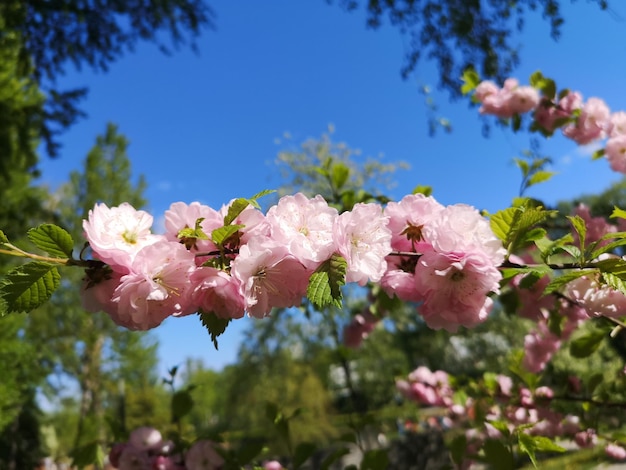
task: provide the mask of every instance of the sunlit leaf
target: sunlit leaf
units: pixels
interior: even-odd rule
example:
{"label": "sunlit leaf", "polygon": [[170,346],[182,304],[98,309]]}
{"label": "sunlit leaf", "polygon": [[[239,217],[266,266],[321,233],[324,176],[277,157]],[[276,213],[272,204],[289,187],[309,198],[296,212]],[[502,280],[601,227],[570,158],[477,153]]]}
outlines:
{"label": "sunlit leaf", "polygon": [[39,262],[31,262],[13,269],[6,275],[0,287],[0,295],[5,303],[7,312],[10,313],[29,312],[45,303],[60,284],[60,275],[55,265],[49,263]]}
{"label": "sunlit leaf", "polygon": [[578,270],[576,271],[571,271],[563,274],[551,280],[551,281],[546,287],[543,294],[550,294],[555,292],[568,283],[583,276],[596,274],[597,270]]}
{"label": "sunlit leaf", "polygon": [[70,234],[62,228],[52,224],[44,224],[30,230],[26,233],[30,241],[38,247],[52,256],[63,258],[71,258],[74,246],[74,242]]}
{"label": "sunlit leaf", "polygon": [[530,177],[528,181],[528,185],[529,187],[539,183],[544,182],[550,180],[553,176],[557,174],[556,172],[546,171],[537,171]]}
{"label": "sunlit leaf", "polygon": [[211,236],[212,241],[217,245],[220,246],[230,237],[236,233],[236,232],[245,227],[244,225],[226,225],[216,229],[212,231]]}
{"label": "sunlit leaf", "polygon": [[336,253],[331,258],[318,267],[315,272],[311,275],[307,291],[307,297],[317,309],[322,309],[327,306],[332,305],[339,307],[342,305],[342,295],[341,288],[345,283],[345,279],[347,264],[345,259]]}

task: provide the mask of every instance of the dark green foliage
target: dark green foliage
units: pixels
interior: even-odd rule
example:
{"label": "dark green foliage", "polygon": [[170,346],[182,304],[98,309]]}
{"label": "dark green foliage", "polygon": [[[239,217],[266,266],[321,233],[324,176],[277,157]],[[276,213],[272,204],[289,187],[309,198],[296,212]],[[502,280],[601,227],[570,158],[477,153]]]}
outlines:
{"label": "dark green foliage", "polygon": [[[59,153],[58,135],[84,115],[77,105],[87,92],[85,88],[59,91],[55,80],[64,73],[70,64],[79,69],[84,66],[106,71],[111,64],[142,41],[153,41],[165,52],[187,43],[194,45],[194,40],[204,27],[213,27],[213,12],[203,0],[49,0],[3,0],[0,4],[0,156],[0,175],[6,177],[11,166],[7,163],[20,155],[20,169],[33,170],[37,161],[37,155],[32,144],[33,139],[43,139],[48,155],[56,157]],[[14,93],[17,89],[29,96],[28,101],[16,100],[3,93],[12,89],[2,77],[4,68],[11,68]]]}
{"label": "dark green foliage", "polygon": [[46,455],[46,450],[44,449],[40,433],[40,412],[35,400],[35,392],[31,390],[27,392],[26,397],[20,407],[16,419],[0,433],[0,470],[29,469],[34,469],[39,460]]}

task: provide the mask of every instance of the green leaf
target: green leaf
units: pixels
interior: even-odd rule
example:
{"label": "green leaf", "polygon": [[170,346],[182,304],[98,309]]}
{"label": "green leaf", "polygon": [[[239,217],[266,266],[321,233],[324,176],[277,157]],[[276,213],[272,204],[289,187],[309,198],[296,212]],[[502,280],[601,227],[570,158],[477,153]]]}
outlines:
{"label": "green leaf", "polygon": [[592,156],[592,160],[596,160],[601,158],[605,155],[605,151],[604,147],[593,152]]}
{"label": "green leaf", "polygon": [[179,390],[173,394],[171,401],[171,406],[172,422],[175,423],[179,422],[181,418],[188,414],[192,410],[193,406],[193,399],[190,393],[186,390]]}
{"label": "green leaf", "polygon": [[619,291],[626,296],[626,282],[616,275],[608,272],[601,273],[603,281],[614,290]]}
{"label": "green leaf", "polygon": [[199,314],[202,323],[209,333],[214,346],[217,351],[218,347],[217,337],[224,333],[231,319],[224,319],[219,317],[210,311],[209,313],[200,311]]}
{"label": "green leaf", "polygon": [[29,312],[45,303],[60,284],[60,275],[55,265],[43,262],[31,262],[24,265],[12,269],[5,277],[0,288],[0,297],[2,297],[6,305],[7,313]]}
{"label": "green leaf", "polygon": [[537,468],[537,462],[535,454],[537,451],[544,452],[565,452],[565,449],[557,445],[549,438],[542,436],[532,436],[523,432],[518,432],[518,442],[520,451],[528,455],[535,468]]}
{"label": "green leaf", "polygon": [[[597,259],[601,254],[605,253],[609,253],[613,252],[617,248],[626,245],[626,238],[621,238],[609,243],[601,245],[601,241],[607,240],[615,237],[602,237],[602,239],[589,246],[593,248],[589,256],[590,259]],[[626,234],[623,232],[619,232],[619,236],[625,236]]]}
{"label": "green leaf", "polygon": [[433,188],[431,186],[423,185],[418,185],[413,189],[412,194],[422,194],[425,196],[431,196],[433,192]]}
{"label": "green leaf", "polygon": [[556,240],[551,240],[547,238],[542,239],[534,241],[536,247],[540,250],[542,259],[546,263],[550,257],[561,250],[563,246],[564,246],[573,242],[573,238],[571,233],[567,233],[567,234],[560,238]]}
{"label": "green leaf", "polygon": [[522,120],[520,115],[518,114],[514,114],[512,117],[512,130],[515,132],[519,131],[521,128]]}
{"label": "green leaf", "polygon": [[508,237],[511,227],[515,220],[515,218],[518,214],[518,208],[511,207],[497,212],[490,217],[490,225],[492,230],[497,237],[504,242],[508,242]]}
{"label": "green leaf", "polygon": [[193,228],[187,227],[180,230],[177,235],[177,239],[190,238],[202,240],[208,240],[208,235],[202,230],[201,224],[206,218],[198,218],[195,223],[195,227]]}
{"label": "green leaf", "polygon": [[236,198],[230,205],[228,209],[227,214],[224,218],[224,225],[227,226],[231,224],[246,208],[250,203],[249,199],[241,198]]}
{"label": "green leaf", "polygon": [[610,217],[611,218],[621,218],[626,219],[626,211],[621,209],[616,206],[614,206],[614,209]]}
{"label": "green leaf", "polygon": [[350,453],[350,449],[346,447],[342,447],[335,450],[324,459],[321,465],[320,470],[328,470],[330,466],[342,457]]}
{"label": "green leaf", "polygon": [[529,187],[539,183],[544,182],[550,180],[553,176],[557,174],[556,172],[546,171],[537,171],[529,178],[527,186]]}
{"label": "green leaf", "polygon": [[543,73],[539,70],[537,70],[530,75],[529,79],[529,83],[532,87],[539,88],[540,84],[543,82],[544,78]]}
{"label": "green leaf", "polygon": [[534,242],[545,238],[547,233],[545,229],[537,227],[524,232],[522,238],[522,242]]}
{"label": "green leaf", "polygon": [[331,181],[333,186],[336,191],[340,190],[347,180],[350,172],[350,170],[348,166],[341,162],[335,162],[332,167],[331,174]]}
{"label": "green leaf", "polygon": [[585,221],[580,216],[577,215],[573,216],[567,216],[571,223],[574,229],[578,234],[580,242],[580,249],[584,252],[586,237],[587,229]]}
{"label": "green leaf", "polygon": [[363,456],[360,467],[360,470],[386,470],[389,463],[388,457],[386,449],[373,449],[366,452]]}
{"label": "green leaf", "polygon": [[596,273],[596,270],[580,270],[576,271],[571,271],[566,273],[551,280],[551,281],[546,287],[544,291],[545,295],[553,293],[557,291],[566,284],[580,277],[587,275],[592,275]]}
{"label": "green leaf", "polygon": [[589,396],[593,396],[595,389],[603,382],[604,378],[604,377],[603,373],[599,372],[600,373],[593,374],[589,379],[587,382],[586,386],[586,390],[589,395]]}
{"label": "green leaf", "polygon": [[245,465],[249,463],[259,455],[263,450],[267,442],[263,439],[246,439],[244,443],[239,448],[236,453],[236,460],[239,465]]}
{"label": "green leaf", "polygon": [[26,233],[30,241],[38,247],[52,256],[63,258],[71,258],[74,246],[74,242],[70,234],[62,228],[52,224],[44,224],[30,230]]}
{"label": "green leaf", "polygon": [[72,464],[80,469],[93,465],[101,469],[104,465],[104,460],[105,456],[100,444],[96,441],[95,441],[76,448],[69,454],[72,459]]}
{"label": "green leaf", "polygon": [[340,308],[342,304],[342,295],[341,288],[345,283],[347,262],[341,255],[334,253],[330,259],[321,264],[311,276],[309,282],[307,289],[307,297],[317,309],[322,309],[327,306],[332,305]]}
{"label": "green leaf", "polygon": [[272,194],[276,192],[276,190],[263,190],[258,193],[257,193],[250,198],[252,201],[256,201],[261,198],[268,195]]}
{"label": "green leaf", "polygon": [[473,67],[469,67],[464,70],[461,79],[463,83],[461,89],[461,93],[464,95],[471,93],[477,86],[480,82],[480,78],[478,74]]}
{"label": "green leaf", "polygon": [[312,443],[308,442],[301,442],[296,448],[294,453],[293,462],[293,466],[294,470],[300,468],[313,454],[317,449],[316,445]]}
{"label": "green leaf", "polygon": [[211,234],[211,239],[216,245],[220,246],[230,237],[236,233],[236,232],[245,227],[245,225],[237,225],[226,225],[213,230]]}
{"label": "green leaf", "polygon": [[[497,237],[501,239],[503,243],[510,253],[527,243],[528,232],[537,224],[554,215],[557,211],[547,211],[540,207],[532,207],[533,202],[530,199],[524,198],[517,201],[521,204],[517,207],[511,207],[500,211],[491,216],[490,223],[491,227]],[[532,241],[538,236],[538,232],[534,232],[531,236]]]}
{"label": "green leaf", "polygon": [[513,160],[516,165],[522,172],[523,177],[526,178],[530,171],[530,168],[527,160],[520,158],[513,158]]}
{"label": "green leaf", "polygon": [[6,236],[2,230],[0,230],[0,244],[2,244],[9,243],[9,239]]}
{"label": "green leaf", "polygon": [[450,452],[451,457],[454,463],[459,467],[465,458],[467,447],[467,438],[464,434],[460,434],[455,437],[447,446]]}
{"label": "green leaf", "polygon": [[500,441],[491,439],[487,439],[483,445],[483,450],[485,454],[485,460],[490,464],[489,467],[498,470],[511,470],[515,469],[513,456],[510,450]]}
{"label": "green leaf", "polygon": [[572,356],[576,358],[584,358],[588,357],[596,351],[607,335],[605,331],[596,329],[575,338],[571,341],[569,351]]}
{"label": "green leaf", "polygon": [[[518,268],[517,267],[511,268],[505,268],[501,270],[504,281],[508,281],[514,277],[520,274],[526,274],[533,275],[535,280],[542,277],[547,274],[550,274],[552,271],[550,267],[543,265],[539,265],[535,266],[522,267]],[[523,281],[526,282],[531,282],[529,281]]]}

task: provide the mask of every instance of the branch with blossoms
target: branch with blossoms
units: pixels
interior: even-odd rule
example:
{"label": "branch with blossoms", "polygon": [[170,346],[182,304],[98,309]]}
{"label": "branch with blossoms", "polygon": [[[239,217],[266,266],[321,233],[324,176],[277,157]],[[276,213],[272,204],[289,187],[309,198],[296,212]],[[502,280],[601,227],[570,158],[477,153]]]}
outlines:
{"label": "branch with blossoms", "polygon": [[[28,231],[28,239],[44,254],[32,253],[14,244],[0,231],[0,254],[28,259],[26,263],[11,270],[0,283],[0,314],[29,312],[46,302],[60,285],[62,268],[85,269],[80,291],[83,305],[88,312],[105,312],[120,326],[137,331],[158,327],[166,318],[198,314],[215,344],[230,322],[246,315],[263,319],[276,308],[297,307],[306,299],[318,310],[342,307],[344,285],[352,283],[412,305],[429,328],[456,332],[460,327],[471,328],[485,322],[496,304],[534,322],[533,330],[524,337],[524,351],[514,369],[533,399],[538,396],[540,375],[563,344],[569,344],[569,353],[576,358],[590,357],[613,333],[623,329],[626,310],[626,261],[619,254],[626,244],[626,211],[614,208],[615,224],[591,215],[586,207],[578,206],[560,238],[551,229],[560,214],[529,198],[516,198],[511,206],[488,216],[465,204],[441,205],[434,197],[419,193],[407,195],[397,202],[364,194],[362,200],[342,190],[351,170],[329,158],[322,167],[332,189],[332,201],[299,193],[282,197],[264,213],[257,201],[269,192],[232,200],[219,209],[197,203],[174,202],[164,214],[165,231],[161,234],[152,233],[153,216],[126,203],[113,207],[98,203],[83,222],[86,243],[75,257],[76,242],[64,229],[47,223]],[[511,79],[500,87],[467,72],[464,92],[473,92],[483,114],[493,114],[519,131],[525,114],[533,119],[528,129],[548,138],[560,128],[565,136],[582,145],[597,139],[608,139],[605,148],[594,157],[606,156],[612,168],[626,173],[626,113],[611,114],[597,98],[583,103],[581,95],[565,90],[557,93],[554,81],[535,73],[528,88]],[[489,439],[466,436],[462,456],[489,457],[517,447],[535,463],[535,451],[558,450],[549,440],[557,435],[535,425],[528,407],[524,421],[513,412],[490,415],[477,424]],[[418,392],[415,383],[423,381],[436,390],[424,389],[438,406],[461,405],[450,390],[417,374],[399,389],[409,396]],[[345,342],[356,347],[381,319],[370,310],[357,315],[343,332]],[[544,160],[532,165],[521,160],[522,190],[553,176],[543,170]],[[608,319],[611,325],[597,322],[598,318]],[[602,402],[590,395],[590,403]],[[454,461],[462,467],[464,457]],[[553,411],[547,403],[545,414]],[[506,303],[513,296],[513,307]]]}

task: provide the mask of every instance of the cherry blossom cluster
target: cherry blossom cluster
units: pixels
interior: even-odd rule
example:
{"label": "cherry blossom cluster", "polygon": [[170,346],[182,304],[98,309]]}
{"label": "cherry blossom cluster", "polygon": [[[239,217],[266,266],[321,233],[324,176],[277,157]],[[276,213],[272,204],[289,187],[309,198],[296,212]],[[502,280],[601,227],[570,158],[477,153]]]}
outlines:
{"label": "cherry blossom cluster", "polygon": [[544,134],[551,135],[556,129],[561,128],[563,134],[581,146],[603,139],[607,139],[604,151],[612,170],[626,174],[626,112],[620,111],[612,113],[604,101],[600,98],[592,97],[584,101],[580,92],[565,90],[555,99],[540,94],[538,90],[529,86],[521,86],[515,78],[508,78],[502,88],[490,81],[483,81],[475,89],[475,98],[481,103],[480,112],[506,119],[514,116],[532,112],[534,122]]}
{"label": "cherry blossom cluster", "polygon": [[[462,204],[443,206],[433,198],[420,195],[408,195],[398,202],[389,202],[385,209],[385,215],[389,217],[389,227],[392,233],[391,246],[401,256],[389,256],[387,260],[389,265],[381,281],[381,286],[387,293],[405,301],[421,303],[419,311],[429,327],[454,332],[460,326],[473,327],[486,319],[493,305],[493,301],[489,294],[498,294],[501,274],[498,268],[504,260],[506,252],[501,242],[493,233],[487,220],[473,207]],[[421,254],[419,258],[409,255],[416,252]]]}
{"label": "cherry blossom cluster", "polygon": [[127,442],[115,444],[109,454],[109,463],[118,470],[192,470],[196,469],[215,470],[221,469],[225,461],[216,450],[216,444],[208,440],[197,440],[184,454],[176,450],[173,442],[164,440],[160,432],[152,427],[141,427],[132,431]]}
{"label": "cherry blossom cluster", "polygon": [[[550,277],[545,275],[529,286],[522,287],[524,275],[517,275],[510,284],[517,294],[519,299],[518,315],[536,322],[536,327],[524,337],[525,354],[523,363],[526,369],[534,373],[541,372],[561,346],[585,320],[601,316],[613,318],[622,318],[626,309],[626,296],[621,292],[601,282],[595,276],[583,276],[569,282],[565,287],[560,297],[550,294],[544,296],[544,290],[550,281]],[[623,229],[623,219],[619,219],[617,226],[609,223],[602,217],[593,217],[586,205],[580,204],[576,209],[574,215],[579,216],[586,224],[586,243],[599,242],[600,246],[610,240],[601,240],[603,236]],[[510,261],[520,264],[532,264],[534,260],[530,252],[520,256],[510,255]],[[558,314],[563,320],[558,332],[551,330],[549,324],[550,314]],[[578,233],[573,230],[574,244],[580,243]],[[605,259],[617,256],[605,254],[599,259]]]}
{"label": "cherry blossom cluster", "polygon": [[493,304],[489,294],[498,292],[501,276],[498,267],[504,259],[505,251],[484,217],[474,208],[461,204],[444,207],[431,197],[412,195],[384,207],[371,203],[356,204],[351,211],[339,213],[320,196],[309,198],[299,193],[281,199],[264,214],[250,204],[229,218],[236,200],[218,210],[199,203],[174,202],[164,215],[165,235],[152,234],[153,216],[126,203],[116,207],[97,204],[82,225],[94,258],[104,263],[88,270],[82,289],[84,307],[91,311],[105,310],[118,324],[131,329],[143,330],[155,327],[169,316],[182,316],[201,311],[226,319],[248,315],[259,318],[269,315],[273,307],[284,308],[300,305],[307,292],[311,275],[335,257],[345,260],[345,281],[363,285],[380,282],[389,295],[419,303],[419,310],[429,326],[454,331],[460,326],[471,327],[485,320]]}
{"label": "cherry blossom cluster", "polygon": [[[472,423],[477,415],[476,406],[485,406],[485,401],[478,402],[468,396],[462,404],[455,398],[450,376],[442,370],[432,371],[426,367],[420,366],[408,375],[406,379],[396,380],[396,388],[404,397],[422,406],[433,406],[446,408],[445,422],[447,427],[471,425],[465,431],[467,442],[466,456],[469,459],[480,450],[486,439],[504,439],[503,432],[491,423],[505,423],[510,433],[517,428],[530,435],[569,439],[576,443],[579,448],[595,447],[600,440],[595,429],[582,427],[579,416],[571,414],[564,415],[549,408],[555,395],[551,387],[541,386],[532,391],[526,387],[516,387],[510,377],[503,375],[495,375],[495,388],[492,392],[493,403],[489,407],[482,422],[476,428]],[[614,442],[605,442],[605,452],[608,457],[617,460],[626,460],[626,449]],[[573,377],[569,384],[573,392],[579,391],[579,380]],[[469,460],[464,463],[463,469],[470,464]]]}

